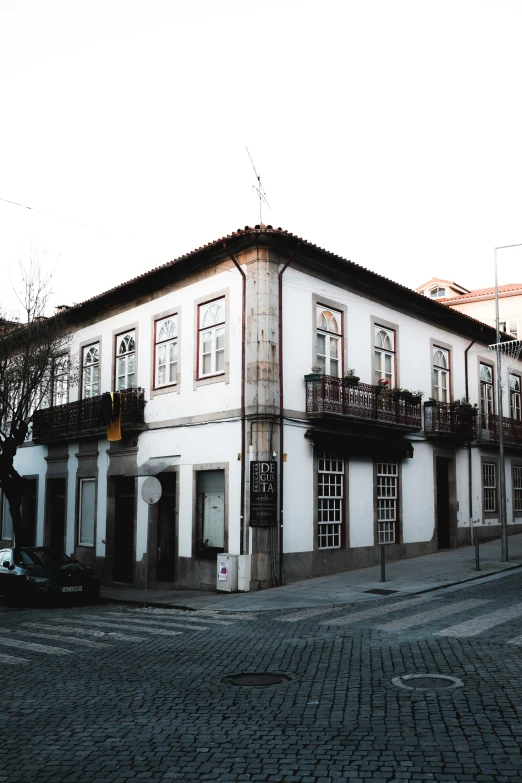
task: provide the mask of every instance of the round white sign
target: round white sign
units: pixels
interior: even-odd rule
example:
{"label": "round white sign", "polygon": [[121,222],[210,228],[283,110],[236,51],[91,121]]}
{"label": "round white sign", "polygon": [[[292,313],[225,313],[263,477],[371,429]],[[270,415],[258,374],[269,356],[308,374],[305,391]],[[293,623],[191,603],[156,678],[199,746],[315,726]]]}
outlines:
{"label": "round white sign", "polygon": [[160,482],[155,476],[148,476],[144,482],[141,491],[142,498],[147,504],[152,505],[156,503],[160,500],[162,493],[162,487]]}

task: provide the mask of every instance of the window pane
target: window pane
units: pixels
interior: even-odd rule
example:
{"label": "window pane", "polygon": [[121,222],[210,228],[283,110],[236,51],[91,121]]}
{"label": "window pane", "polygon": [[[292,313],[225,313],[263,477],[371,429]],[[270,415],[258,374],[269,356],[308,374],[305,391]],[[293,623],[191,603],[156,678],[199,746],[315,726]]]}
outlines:
{"label": "window pane", "polygon": [[80,481],[80,521],[79,544],[87,546],[94,546],[95,510],[95,480],[89,480]]}
{"label": "window pane", "polygon": [[211,371],[211,358],[210,354],[203,355],[202,370],[203,374],[209,374]]}
{"label": "window pane", "polygon": [[224,370],[224,351],[219,351],[216,355],[216,372],[223,372]]}
{"label": "window pane", "polygon": [[225,338],[224,329],[220,328],[216,330],[216,350],[224,350],[224,342]]}

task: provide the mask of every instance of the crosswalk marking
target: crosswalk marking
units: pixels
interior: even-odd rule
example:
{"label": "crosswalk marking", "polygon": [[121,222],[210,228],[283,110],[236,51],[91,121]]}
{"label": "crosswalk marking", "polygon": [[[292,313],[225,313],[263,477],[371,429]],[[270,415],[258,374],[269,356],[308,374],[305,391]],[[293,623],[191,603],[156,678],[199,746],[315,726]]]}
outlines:
{"label": "crosswalk marking", "polygon": [[409,608],[413,606],[421,605],[440,597],[438,596],[424,596],[402,601],[396,601],[392,603],[380,604],[366,610],[355,612],[336,618],[330,618],[321,622],[321,624],[327,624],[344,625],[362,620],[368,619],[393,612],[399,611],[405,608]]}
{"label": "crosswalk marking", "polygon": [[34,631],[27,631],[16,629],[16,634],[38,638],[48,639],[57,641],[61,641],[65,643],[72,643],[91,648],[110,648],[110,645],[100,642],[96,642],[89,640],[49,633],[45,633]]}
{"label": "crosswalk marking", "polygon": [[54,631],[58,630],[82,635],[108,639],[115,639],[121,641],[143,642],[147,641],[146,637],[138,636],[131,636],[114,632],[97,630],[94,628],[81,628],[71,627],[67,625],[53,625],[38,623],[28,622],[23,624],[24,627],[29,627]]}
{"label": "crosswalk marking", "polygon": [[342,611],[345,607],[328,609],[325,607],[318,607],[316,608],[301,610],[297,612],[277,619],[280,622],[287,622],[291,623],[296,622],[329,612],[337,611],[338,612]]}
{"label": "crosswalk marking", "polygon": [[29,659],[24,659],[26,658],[12,656],[5,654],[0,654],[0,662],[8,664],[19,664],[30,663]]}
{"label": "crosswalk marking", "polygon": [[[224,625],[231,625],[234,623],[229,620],[223,620],[207,617],[195,616],[191,613],[185,612],[174,612],[171,610],[154,610],[150,611],[146,609],[137,609],[136,613],[140,612],[151,618],[158,616],[164,617],[166,622],[172,618],[177,621],[190,622],[200,622],[202,621],[206,623]],[[107,612],[103,614],[113,615],[116,613],[111,612]]]}
{"label": "crosswalk marking", "polygon": [[40,644],[22,640],[0,638],[0,645],[26,650],[30,650],[36,652],[41,652],[46,654],[59,655],[67,655],[72,654],[72,651],[57,647]]}
{"label": "crosswalk marking", "polygon": [[522,646],[522,635],[520,636],[518,636],[506,642],[513,645]]}
{"label": "crosswalk marking", "polygon": [[161,628],[149,627],[149,624],[145,622],[140,623],[136,622],[127,623],[127,622],[115,625],[115,622],[96,620],[70,620],[69,622],[73,624],[86,625],[93,625],[97,627],[115,629],[113,628],[136,631],[154,635],[171,636],[181,635],[183,631],[174,631]]}
{"label": "crosswalk marking", "polygon": [[483,615],[443,629],[434,634],[438,636],[449,636],[459,638],[474,636],[479,634],[484,631],[511,620],[522,616],[522,604],[517,604]]}
{"label": "crosswalk marking", "polygon": [[417,625],[425,624],[436,619],[461,612],[490,602],[489,600],[471,599],[448,605],[447,605],[430,610],[421,612],[394,620],[379,626],[380,630],[393,631],[398,631],[410,628]]}
{"label": "crosswalk marking", "polygon": [[137,626],[139,625],[147,627],[161,626],[175,627],[193,630],[209,630],[208,626],[185,625],[178,621],[173,622],[167,619],[163,620],[159,619],[155,620],[151,619],[146,619],[142,617],[134,617],[130,615],[106,612],[102,615],[90,615],[87,621],[91,621],[91,617],[101,621],[106,617],[118,622],[122,621],[126,623],[131,623]]}

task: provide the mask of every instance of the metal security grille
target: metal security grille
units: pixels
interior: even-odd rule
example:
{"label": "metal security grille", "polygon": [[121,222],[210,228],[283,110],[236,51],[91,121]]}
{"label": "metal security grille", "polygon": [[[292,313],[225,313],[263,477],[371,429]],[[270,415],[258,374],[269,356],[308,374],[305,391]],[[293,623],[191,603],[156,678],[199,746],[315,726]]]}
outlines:
{"label": "metal security grille", "polygon": [[395,543],[396,535],[397,510],[398,490],[398,463],[377,463],[377,509],[378,543],[382,544]]}
{"label": "metal security grille", "polygon": [[514,511],[522,511],[522,466],[513,466],[513,478],[514,500]]}
{"label": "metal security grille", "polygon": [[318,460],[318,549],[341,548],[341,536],[342,514],[344,483],[344,461],[325,451]]}
{"label": "metal security grille", "polygon": [[496,512],[496,463],[485,463],[483,465],[483,512]]}

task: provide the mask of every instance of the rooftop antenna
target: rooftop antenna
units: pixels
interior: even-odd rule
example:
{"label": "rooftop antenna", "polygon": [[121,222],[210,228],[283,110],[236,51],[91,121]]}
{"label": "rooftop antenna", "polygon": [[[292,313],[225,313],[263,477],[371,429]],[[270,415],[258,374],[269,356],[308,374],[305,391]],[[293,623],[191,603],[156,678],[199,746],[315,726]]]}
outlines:
{"label": "rooftop antenna", "polygon": [[257,192],[259,200],[260,220],[260,224],[263,224],[262,215],[262,202],[264,201],[269,208],[271,208],[266,198],[266,194],[262,185],[260,176],[257,171],[247,146],[246,146],[247,153],[251,162],[258,183],[256,187],[256,185],[252,185],[253,190]]}

